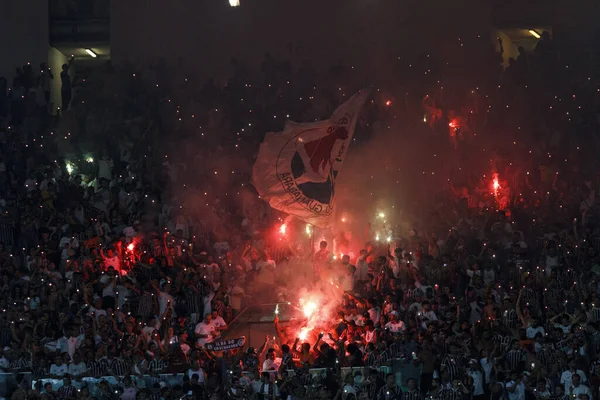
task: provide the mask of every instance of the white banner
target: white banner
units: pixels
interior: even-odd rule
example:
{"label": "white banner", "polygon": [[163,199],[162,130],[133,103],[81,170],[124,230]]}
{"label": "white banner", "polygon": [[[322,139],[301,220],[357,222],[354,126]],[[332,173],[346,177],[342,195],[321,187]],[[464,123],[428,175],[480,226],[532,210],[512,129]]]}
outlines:
{"label": "white banner", "polygon": [[258,156],[253,169],[253,183],[261,197],[267,201],[275,209],[280,210],[318,227],[326,228],[331,224],[330,217],[334,208],[335,182],[341,169],[348,148],[352,140],[358,115],[370,91],[362,89],[337,109],[329,120],[312,123],[296,123],[288,121],[283,132],[268,133],[260,147]]}

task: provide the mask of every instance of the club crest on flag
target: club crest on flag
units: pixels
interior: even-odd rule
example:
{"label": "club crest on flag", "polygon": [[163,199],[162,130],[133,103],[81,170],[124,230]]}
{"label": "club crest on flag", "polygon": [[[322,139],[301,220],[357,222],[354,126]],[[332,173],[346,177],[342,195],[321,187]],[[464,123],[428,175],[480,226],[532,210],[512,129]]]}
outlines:
{"label": "club crest on flag", "polygon": [[329,224],[328,217],[334,212],[335,182],[341,169],[348,147],[353,135],[359,112],[369,92],[361,91],[339,107],[328,120],[312,123],[301,123],[287,122],[283,132],[267,134],[261,146],[253,171],[253,182],[260,195],[268,201],[273,208],[286,212],[314,225],[325,227]]}
{"label": "club crest on flag", "polygon": [[311,130],[302,131],[297,135],[289,140],[282,149],[277,160],[276,169],[277,175],[284,190],[289,194],[303,207],[309,211],[321,215],[329,215],[332,211],[335,181],[344,156],[347,141],[349,136],[347,126],[349,122],[348,118],[343,118],[334,125],[330,125],[326,130],[327,135],[319,139],[311,140]]}

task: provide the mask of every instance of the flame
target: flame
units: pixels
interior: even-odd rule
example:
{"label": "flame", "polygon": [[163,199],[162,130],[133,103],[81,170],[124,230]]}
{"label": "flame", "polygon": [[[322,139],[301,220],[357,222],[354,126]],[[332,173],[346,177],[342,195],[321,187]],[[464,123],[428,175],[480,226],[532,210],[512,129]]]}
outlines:
{"label": "flame", "polygon": [[317,304],[314,302],[310,301],[303,306],[303,311],[306,317],[309,318],[310,318],[317,309]]}
{"label": "flame", "polygon": [[493,186],[493,191],[495,196],[498,196],[498,190],[500,189],[500,185],[498,175],[497,173],[494,173],[493,177],[492,188]]}
{"label": "flame", "polygon": [[303,327],[300,332],[299,335],[299,339],[303,341],[306,340],[308,333],[309,329],[307,327]]}

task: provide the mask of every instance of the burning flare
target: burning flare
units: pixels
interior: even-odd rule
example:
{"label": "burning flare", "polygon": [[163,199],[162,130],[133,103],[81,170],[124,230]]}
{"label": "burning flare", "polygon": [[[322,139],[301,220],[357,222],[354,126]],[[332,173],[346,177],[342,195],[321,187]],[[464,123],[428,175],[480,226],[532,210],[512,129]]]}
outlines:
{"label": "burning flare", "polygon": [[494,173],[493,176],[493,180],[492,184],[493,192],[494,196],[498,197],[498,192],[500,188],[498,173]]}

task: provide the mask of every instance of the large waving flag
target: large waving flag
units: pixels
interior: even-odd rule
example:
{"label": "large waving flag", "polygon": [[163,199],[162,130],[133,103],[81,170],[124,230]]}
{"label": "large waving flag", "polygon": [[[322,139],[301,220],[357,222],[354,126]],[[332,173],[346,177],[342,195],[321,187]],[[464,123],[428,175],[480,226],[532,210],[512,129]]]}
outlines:
{"label": "large waving flag", "polygon": [[363,90],[354,95],[337,109],[329,120],[312,123],[296,123],[288,121],[282,133],[268,133],[260,147],[258,156],[253,168],[253,183],[261,197],[269,202],[272,207],[295,216],[300,219],[319,227],[328,227],[334,206],[335,182],[352,139],[359,112],[371,91]]}

